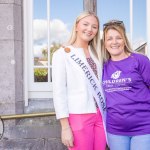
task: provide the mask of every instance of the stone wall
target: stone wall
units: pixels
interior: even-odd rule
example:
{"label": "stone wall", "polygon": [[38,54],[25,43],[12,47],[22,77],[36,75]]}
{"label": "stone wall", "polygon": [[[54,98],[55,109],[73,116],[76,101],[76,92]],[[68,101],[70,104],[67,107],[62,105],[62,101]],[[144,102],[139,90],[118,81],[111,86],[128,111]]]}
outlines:
{"label": "stone wall", "polygon": [[[23,70],[24,72],[23,66],[23,27],[23,0],[0,0],[0,82],[0,115],[16,114],[29,113],[33,113],[54,111],[53,107],[53,103],[51,99],[47,99],[40,101],[36,100],[29,100],[29,106],[25,108],[24,106],[23,87]],[[60,126],[58,122],[55,118],[55,115],[50,117],[41,117],[31,118],[4,120],[4,132],[2,137],[0,140],[0,150],[65,150],[66,148],[61,144],[60,137]]]}

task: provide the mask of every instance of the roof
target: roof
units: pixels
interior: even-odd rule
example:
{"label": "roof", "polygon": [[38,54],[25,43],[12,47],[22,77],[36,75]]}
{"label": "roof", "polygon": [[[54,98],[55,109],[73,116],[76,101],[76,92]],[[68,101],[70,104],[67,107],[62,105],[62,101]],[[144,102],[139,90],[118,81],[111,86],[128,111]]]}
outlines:
{"label": "roof", "polygon": [[136,51],[140,51],[142,49],[146,47],[147,43],[147,42],[144,43],[134,50]]}

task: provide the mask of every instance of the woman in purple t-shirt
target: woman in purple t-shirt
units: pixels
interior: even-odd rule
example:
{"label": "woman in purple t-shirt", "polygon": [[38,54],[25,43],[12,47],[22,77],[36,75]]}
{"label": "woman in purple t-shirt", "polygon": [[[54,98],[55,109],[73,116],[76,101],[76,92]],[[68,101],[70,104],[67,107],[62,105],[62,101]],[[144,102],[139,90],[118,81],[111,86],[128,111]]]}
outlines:
{"label": "woman in purple t-shirt", "polygon": [[103,36],[103,44],[102,55],[104,63],[103,74],[103,85],[106,97],[107,111],[106,121],[108,136],[108,140],[109,146],[111,150],[150,150],[150,87],[150,60],[145,55],[133,52],[130,47],[129,41],[128,41],[124,25],[122,21],[112,20],[105,24],[104,23]]}

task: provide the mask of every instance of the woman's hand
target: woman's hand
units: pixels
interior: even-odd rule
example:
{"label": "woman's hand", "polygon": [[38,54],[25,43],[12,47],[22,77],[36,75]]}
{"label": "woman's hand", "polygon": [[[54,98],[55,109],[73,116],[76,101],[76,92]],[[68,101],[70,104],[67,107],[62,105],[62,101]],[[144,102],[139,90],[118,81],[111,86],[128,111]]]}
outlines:
{"label": "woman's hand", "polygon": [[65,146],[69,147],[73,147],[74,146],[73,142],[74,142],[73,134],[71,129],[69,125],[68,127],[64,128],[62,128],[61,136],[62,142]]}
{"label": "woman's hand", "polygon": [[60,120],[62,131],[61,132],[61,136],[62,142],[65,146],[69,147],[73,147],[75,145],[73,144],[74,140],[72,130],[69,123],[68,118],[61,118]]}

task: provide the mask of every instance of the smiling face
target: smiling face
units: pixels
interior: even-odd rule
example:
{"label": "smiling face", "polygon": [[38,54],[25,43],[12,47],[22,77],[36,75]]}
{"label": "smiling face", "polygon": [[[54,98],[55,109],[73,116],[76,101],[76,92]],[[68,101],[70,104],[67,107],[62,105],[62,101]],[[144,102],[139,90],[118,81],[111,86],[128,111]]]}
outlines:
{"label": "smiling face", "polygon": [[125,49],[125,44],[124,40],[122,36],[117,30],[113,29],[110,29],[106,32],[105,37],[105,47],[111,56],[111,59],[121,58],[125,56],[123,55],[127,55],[125,53],[124,47]]}
{"label": "smiling face", "polygon": [[96,18],[97,17],[95,17],[91,15],[92,16],[88,16],[83,18],[78,22],[76,26],[77,38],[76,40],[80,40],[84,42],[88,42],[92,40],[96,35],[98,31],[99,25],[98,26],[98,22]]}

